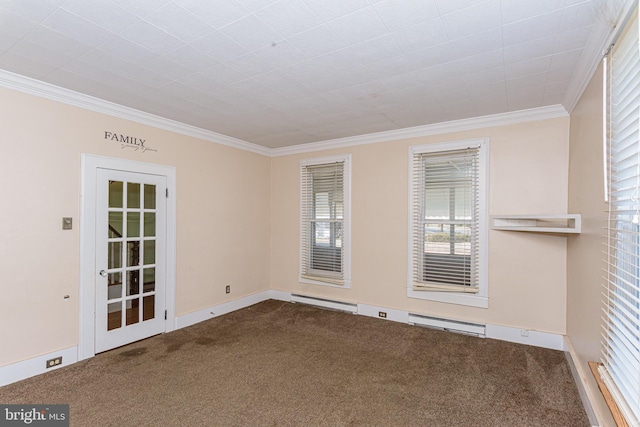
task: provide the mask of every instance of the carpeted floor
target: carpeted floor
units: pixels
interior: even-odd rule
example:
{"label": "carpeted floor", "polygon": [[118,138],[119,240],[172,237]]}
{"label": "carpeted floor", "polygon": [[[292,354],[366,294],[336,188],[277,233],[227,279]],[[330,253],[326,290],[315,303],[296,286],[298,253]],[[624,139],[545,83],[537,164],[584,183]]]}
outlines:
{"label": "carpeted floor", "polygon": [[483,339],[278,301],[267,301],[248,308],[186,328],[119,348],[67,367],[0,388],[0,403],[70,403],[71,426],[466,426],[589,426],[566,360],[562,352],[488,339]]}

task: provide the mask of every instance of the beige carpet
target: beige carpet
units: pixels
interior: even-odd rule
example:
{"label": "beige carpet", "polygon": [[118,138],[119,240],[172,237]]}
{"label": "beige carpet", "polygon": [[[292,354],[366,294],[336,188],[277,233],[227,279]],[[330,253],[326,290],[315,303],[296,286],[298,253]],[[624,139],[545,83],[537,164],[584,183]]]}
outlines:
{"label": "beige carpet", "polygon": [[70,403],[71,426],[444,426],[589,426],[565,357],[562,352],[487,339],[483,339],[278,301],[267,301],[251,307],[186,328],[119,348],[67,367],[0,388],[0,403]]}

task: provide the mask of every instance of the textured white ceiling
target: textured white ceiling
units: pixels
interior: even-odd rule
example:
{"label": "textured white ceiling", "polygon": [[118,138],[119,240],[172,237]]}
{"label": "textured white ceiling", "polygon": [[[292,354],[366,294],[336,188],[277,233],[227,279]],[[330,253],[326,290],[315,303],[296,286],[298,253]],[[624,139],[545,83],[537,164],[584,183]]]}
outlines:
{"label": "textured white ceiling", "polygon": [[190,125],[273,148],[558,104],[571,108],[587,74],[600,53],[602,41],[624,0],[191,0],[0,0],[0,68],[5,70]]}

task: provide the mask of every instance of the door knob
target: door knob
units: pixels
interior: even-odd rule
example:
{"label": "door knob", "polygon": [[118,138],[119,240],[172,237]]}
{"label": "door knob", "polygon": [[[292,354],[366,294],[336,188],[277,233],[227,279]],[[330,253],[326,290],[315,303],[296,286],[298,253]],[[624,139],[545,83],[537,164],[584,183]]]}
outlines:
{"label": "door knob", "polygon": [[103,277],[107,277],[107,272],[105,270],[101,270],[99,273],[99,275]]}

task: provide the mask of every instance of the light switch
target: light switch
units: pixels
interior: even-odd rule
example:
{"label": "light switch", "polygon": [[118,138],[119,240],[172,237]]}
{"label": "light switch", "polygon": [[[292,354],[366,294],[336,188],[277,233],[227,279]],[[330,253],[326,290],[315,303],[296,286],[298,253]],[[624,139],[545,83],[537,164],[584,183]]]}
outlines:
{"label": "light switch", "polygon": [[62,229],[65,230],[71,230],[72,228],[72,218],[70,217],[63,217],[62,220]]}

